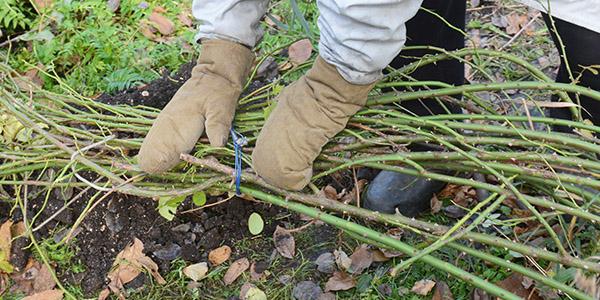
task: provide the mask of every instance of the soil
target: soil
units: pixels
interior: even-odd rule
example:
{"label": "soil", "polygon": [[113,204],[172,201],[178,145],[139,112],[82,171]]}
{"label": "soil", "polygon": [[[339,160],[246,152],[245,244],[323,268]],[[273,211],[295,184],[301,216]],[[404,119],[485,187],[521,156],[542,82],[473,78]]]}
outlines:
{"label": "soil", "polygon": [[160,108],[164,107],[174,95],[181,85],[190,78],[192,70],[196,62],[190,62],[181,66],[179,70],[173,74],[170,74],[166,71],[163,72],[161,77],[143,86],[129,88],[129,89],[111,94],[103,94],[96,98],[97,101],[108,104],[115,105],[123,104],[130,105],[143,105],[151,107]]}
{"label": "soil", "polygon": [[[144,245],[144,252],[159,265],[160,272],[164,274],[169,271],[171,262],[179,258],[191,263],[207,261],[207,252],[224,244],[234,247],[235,242],[250,236],[247,226],[247,219],[251,213],[258,212],[266,222],[263,237],[271,237],[276,225],[300,224],[299,218],[280,208],[235,198],[224,203],[193,212],[177,215],[172,221],[168,221],[157,213],[155,200],[114,193],[106,198],[86,216],[75,232],[74,239],[71,243],[74,255],[70,260],[70,264],[77,263],[84,267],[84,272],[74,273],[71,266],[57,266],[57,272],[61,281],[81,286],[86,296],[93,296],[107,285],[106,276],[110,269],[117,254],[136,238],[140,239]],[[159,108],[164,107],[178,89],[190,76],[194,63],[183,64],[180,70],[173,75],[166,74],[144,86],[130,89],[113,94],[103,94],[97,97],[97,101],[113,105],[142,105]],[[56,242],[61,239],[85,209],[94,193],[90,191],[34,234],[36,239],[53,238]],[[34,226],[49,218],[80,190],[74,190],[65,194],[58,191],[52,193],[44,204],[45,192],[31,200],[28,213],[30,217],[42,210]],[[13,244],[11,262],[17,267],[25,265],[30,255],[29,250],[21,250],[30,243],[24,239]],[[270,254],[274,247],[268,243],[262,243],[263,249],[233,249],[233,259],[242,255],[243,251],[259,251]],[[10,206],[0,201],[0,222],[9,216]],[[178,208],[179,212],[194,208],[189,198]],[[128,285],[141,286],[147,280],[143,274]],[[20,213],[14,211],[12,217],[15,221],[22,219]],[[207,204],[223,199],[219,197],[209,197]],[[260,82],[252,85],[260,86]]]}

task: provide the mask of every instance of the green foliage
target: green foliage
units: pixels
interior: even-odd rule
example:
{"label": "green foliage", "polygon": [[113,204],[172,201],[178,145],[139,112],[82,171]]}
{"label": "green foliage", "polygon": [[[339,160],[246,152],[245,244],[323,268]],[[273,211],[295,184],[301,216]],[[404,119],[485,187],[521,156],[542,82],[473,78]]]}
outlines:
{"label": "green foliage", "polygon": [[[183,63],[192,60],[194,53],[194,29],[181,25],[176,16],[181,12],[188,9],[184,4],[163,0],[149,1],[148,5],[141,5],[137,0],[122,0],[117,11],[113,12],[103,0],[77,1],[56,1],[49,15],[32,20],[32,27],[48,30],[51,35],[46,34],[40,37],[35,36],[31,37],[30,46],[15,49],[10,61],[11,65],[20,71],[25,71],[39,65],[46,72],[40,76],[44,82],[44,88],[55,91],[62,91],[61,82],[78,92],[87,96],[106,91],[110,92],[124,89],[158,78],[162,69],[175,70]],[[142,23],[146,22],[153,9],[159,6],[165,9],[164,15],[174,22],[176,31],[163,41],[157,42],[146,37],[140,32]]]}
{"label": "green foliage", "polygon": [[0,0],[0,31],[6,31],[11,32],[17,29],[25,30],[29,28],[31,24],[30,18],[33,14],[33,10],[31,6],[28,1],[16,0]]}
{"label": "green foliage", "polygon": [[261,233],[263,231],[264,227],[264,223],[263,219],[261,215],[255,212],[249,216],[248,222],[248,226],[249,230],[252,235],[257,235]]}
{"label": "green foliage", "polygon": [[181,196],[177,197],[161,197],[158,202],[158,211],[161,216],[170,221],[173,220],[174,217],[178,206],[184,201],[186,197],[184,196]]}

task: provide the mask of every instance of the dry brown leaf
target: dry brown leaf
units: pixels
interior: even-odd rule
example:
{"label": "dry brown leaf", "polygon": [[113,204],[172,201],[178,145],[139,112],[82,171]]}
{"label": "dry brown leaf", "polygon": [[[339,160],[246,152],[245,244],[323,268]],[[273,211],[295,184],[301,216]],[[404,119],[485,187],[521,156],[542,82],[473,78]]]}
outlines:
{"label": "dry brown leaf", "polygon": [[445,282],[441,281],[436,284],[436,286],[432,300],[454,300],[453,295],[448,286]]}
{"label": "dry brown leaf", "polygon": [[151,40],[155,40],[157,37],[156,33],[155,35],[156,29],[149,24],[146,23],[142,21],[140,21],[140,27],[139,31],[147,38]]}
{"label": "dry brown leaf", "polygon": [[54,280],[52,276],[52,271],[44,264],[40,264],[37,274],[33,281],[33,292],[38,293],[52,289],[56,286],[56,282]]}
{"label": "dry brown leaf", "polygon": [[142,242],[135,237],[133,242],[125,247],[117,256],[113,264],[113,268],[107,276],[110,282],[108,287],[113,293],[117,294],[119,298],[123,297],[122,291],[124,284],[125,284],[131,281],[141,273],[142,269],[146,269],[157,281],[160,285],[166,282],[158,272],[158,266],[148,257],[143,252],[144,247]]}
{"label": "dry brown leaf", "polygon": [[173,33],[175,28],[173,22],[163,15],[155,11],[150,15],[148,19],[158,30],[162,35],[169,35]]}
{"label": "dry brown leaf", "polygon": [[5,261],[8,263],[9,258],[10,258],[12,234],[11,236],[11,228],[13,224],[12,220],[8,220],[0,226],[0,262]]}
{"label": "dry brown leaf", "polygon": [[190,18],[188,13],[183,12],[179,14],[178,14],[177,18],[182,24],[188,27],[191,27],[193,24],[192,19]]}
{"label": "dry brown leaf", "polygon": [[372,250],[373,256],[373,261],[376,262],[385,262],[391,259],[385,255],[380,249],[374,249],[376,250]]}
{"label": "dry brown leaf", "polygon": [[260,281],[266,279],[269,274],[269,273],[267,270],[257,271],[256,262],[255,262],[251,264],[250,269],[250,276],[253,281]]}
{"label": "dry brown leaf", "polygon": [[338,199],[338,194],[336,190],[333,186],[329,185],[328,185],[322,189],[322,194],[328,199],[337,201]]}
{"label": "dry brown leaf", "polygon": [[160,6],[157,6],[153,8],[153,12],[160,13],[166,13],[167,11],[164,7]]}
{"label": "dry brown leaf", "polygon": [[34,294],[23,298],[22,300],[58,300],[63,299],[63,291],[54,289],[52,290],[47,290],[40,292]]}
{"label": "dry brown leaf", "polygon": [[373,260],[373,253],[369,250],[367,245],[363,244],[355,249],[354,253],[350,256],[351,264],[348,271],[353,274],[360,274],[372,264]]}
{"label": "dry brown leaf", "polygon": [[302,39],[292,44],[288,49],[288,53],[289,59],[292,64],[297,65],[301,64],[307,61],[310,57],[312,53],[312,48],[313,50],[312,44],[309,39]]}
{"label": "dry brown leaf", "polygon": [[595,275],[587,277],[582,272],[578,269],[574,279],[575,284],[578,289],[591,296],[595,299],[600,299],[600,282]]}
{"label": "dry brown leaf", "polygon": [[288,230],[282,227],[277,226],[275,232],[274,230],[273,238],[276,248],[280,255],[286,258],[290,259],[294,257],[295,253],[295,242],[294,238]]}
{"label": "dry brown leaf", "polygon": [[540,300],[542,299],[536,292],[526,288],[523,283],[525,278],[520,274],[516,273],[512,273],[512,274],[503,280],[495,284],[516,295],[525,299],[534,300]]}
{"label": "dry brown leaf", "polygon": [[442,202],[438,199],[436,195],[434,194],[431,199],[430,202],[431,212],[435,214],[436,213],[437,213],[441,210],[442,206]]}
{"label": "dry brown leaf", "polygon": [[206,275],[208,271],[208,266],[206,262],[203,262],[194,264],[188,266],[183,269],[183,273],[188,277],[194,281],[199,281],[203,279]]}
{"label": "dry brown leaf", "polygon": [[33,1],[35,4],[36,8],[37,8],[41,10],[45,8],[50,7],[52,4],[53,0],[35,0]]}
{"label": "dry brown leaf", "polygon": [[328,292],[327,293],[323,293],[320,295],[319,296],[317,300],[336,300],[336,295],[334,293]]}
{"label": "dry brown leaf", "polygon": [[506,32],[509,34],[515,34],[524,26],[528,23],[528,19],[527,15],[521,15],[517,13],[510,13],[506,18],[507,23]]}
{"label": "dry brown leaf", "polygon": [[431,291],[436,284],[436,282],[432,280],[426,279],[418,281],[417,281],[412,288],[411,291],[419,295],[425,296],[426,295]]}
{"label": "dry brown leaf", "polygon": [[225,285],[228,285],[232,283],[244,272],[250,267],[250,264],[247,258],[241,258],[232,263],[231,265],[224,276],[223,280]]}
{"label": "dry brown leaf", "polygon": [[334,250],[333,254],[334,254],[336,264],[340,270],[347,271],[350,267],[352,263],[352,261],[344,251],[340,249],[341,250]]}
{"label": "dry brown leaf", "polygon": [[325,292],[336,291],[347,290],[355,287],[356,283],[353,277],[350,276],[344,272],[338,272],[335,272],[331,278],[329,278],[325,286]]}
{"label": "dry brown leaf", "polygon": [[[18,291],[28,296],[36,296],[29,299],[46,299],[42,297],[44,292],[52,290],[57,285],[52,276],[52,270],[45,265],[37,261],[30,259],[23,271],[12,275],[12,278],[15,283],[12,288],[13,290]],[[57,299],[62,299],[62,293],[60,298]],[[48,298],[52,300],[56,298]],[[48,295],[52,295],[50,292]],[[35,298],[39,296],[41,298]]]}
{"label": "dry brown leaf", "polygon": [[210,263],[214,266],[219,265],[228,260],[231,254],[231,249],[229,246],[225,245],[211,251],[208,256],[208,259]]}

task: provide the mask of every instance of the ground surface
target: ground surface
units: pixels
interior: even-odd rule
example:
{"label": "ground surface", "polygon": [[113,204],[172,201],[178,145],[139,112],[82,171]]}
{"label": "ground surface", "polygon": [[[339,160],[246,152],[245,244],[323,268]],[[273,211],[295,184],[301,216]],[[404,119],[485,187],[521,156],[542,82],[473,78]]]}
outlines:
{"label": "ground surface", "polygon": [[[48,252],[62,282],[79,295],[93,297],[107,284],[106,277],[117,254],[136,237],[145,245],[144,253],[157,263],[168,283],[164,286],[156,285],[145,273],[128,284],[131,299],[237,299],[242,283],[249,281],[248,274],[230,286],[223,285],[224,266],[211,269],[211,275],[199,285],[189,287],[189,279],[182,275],[182,268],[194,262],[206,261],[208,252],[221,245],[230,245],[234,251],[230,261],[245,256],[257,264],[257,271],[268,270],[271,276],[255,283],[273,299],[287,299],[292,297],[294,287],[304,281],[310,281],[323,288],[329,276],[317,271],[313,261],[322,253],[342,249],[349,254],[361,243],[325,225],[313,225],[295,234],[297,254],[294,259],[284,259],[274,251],[272,233],[277,225],[294,229],[306,223],[297,216],[280,209],[236,198],[219,205],[187,213],[181,213],[193,208],[189,200],[183,203],[173,221],[167,221],[158,214],[155,200],[112,194],[91,210],[79,226],[73,242],[66,247],[52,248],[50,242],[42,244]],[[545,26],[537,13],[522,6],[501,7],[496,1],[471,1],[474,6],[469,10],[467,31],[469,39],[479,47],[514,52],[541,69],[552,77],[558,64],[557,53],[550,41]],[[397,261],[393,260],[389,263],[377,263],[358,278],[357,288],[337,294],[338,299],[429,299],[432,295],[422,296],[408,292],[415,282],[422,279],[430,279],[447,282],[456,299],[489,299],[478,294],[472,287],[426,265],[418,263],[397,278],[386,276],[387,272]],[[143,105],[158,108],[163,107],[188,78],[194,63],[189,61],[172,74],[161,71],[161,76],[150,83],[116,92],[102,94],[95,99],[108,104]],[[35,234],[39,241],[53,241],[63,236],[66,228],[72,226],[88,204],[91,194],[86,194],[65,212],[56,217]],[[505,279],[507,271],[464,256],[460,253],[440,250],[440,256],[493,282]],[[74,190],[67,196],[52,192],[42,209],[44,193],[31,200],[29,215],[42,211],[34,226],[49,217],[79,190]],[[277,30],[268,30],[260,47],[267,50],[303,36],[303,27],[296,23],[286,35]],[[521,72],[490,58],[483,66],[496,81],[527,79]],[[23,266],[32,253],[25,239],[14,242],[11,262],[16,266]],[[258,212],[266,222],[265,231],[255,238],[247,230],[248,215]],[[452,224],[454,219],[441,213],[422,217],[433,222]],[[467,66],[466,79],[472,83],[489,81],[480,74]],[[0,225],[12,209],[7,202],[0,202]],[[342,178],[333,185],[337,191],[352,187],[352,182]],[[492,249],[494,255],[510,260],[520,260],[499,249]],[[404,236],[406,242],[421,245],[422,240],[411,240],[411,236]],[[278,4],[270,8],[272,12],[283,15],[284,9],[278,10]],[[213,197],[208,200],[208,204],[220,201],[224,197]],[[20,212],[16,209],[12,214],[13,219],[20,220]],[[276,57],[278,62],[285,61],[284,51]],[[504,97],[485,92],[480,97]],[[307,16],[314,14],[315,7],[305,12]],[[510,94],[513,99],[520,95]]]}

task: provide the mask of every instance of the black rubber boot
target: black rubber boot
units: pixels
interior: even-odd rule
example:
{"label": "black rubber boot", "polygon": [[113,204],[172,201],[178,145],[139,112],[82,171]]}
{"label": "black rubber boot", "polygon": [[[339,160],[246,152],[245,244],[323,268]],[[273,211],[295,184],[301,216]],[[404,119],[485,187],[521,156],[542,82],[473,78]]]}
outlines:
{"label": "black rubber boot", "polygon": [[385,213],[395,213],[396,209],[404,216],[412,217],[430,209],[430,200],[434,194],[438,192],[444,187],[445,183],[441,182],[390,171],[381,171],[369,185],[363,205],[368,209]]}
{"label": "black rubber boot", "polygon": [[[364,208],[387,213],[394,213],[396,209],[405,216],[414,216],[429,209],[431,196],[442,189],[445,183],[388,171],[381,171],[369,185],[363,204]],[[428,45],[443,48],[449,51],[464,48],[464,37],[460,31],[453,29],[435,15],[421,9],[415,17],[407,22],[407,39],[406,46],[419,46]],[[418,80],[435,80],[458,86],[464,84],[464,65],[458,60],[445,60],[427,66],[421,67],[408,75]],[[466,0],[450,0],[446,1],[430,0],[425,0],[422,6],[436,13],[457,28],[465,29],[465,22]],[[412,101],[404,101],[400,104],[404,109],[417,116],[433,115],[451,113],[460,113],[460,108],[452,105],[441,106],[435,101],[428,101],[414,100]],[[415,61],[415,57],[439,53],[432,50],[405,50],[401,51],[391,64],[395,69]],[[411,145],[407,147],[412,151],[425,151],[432,150],[420,145]]]}

